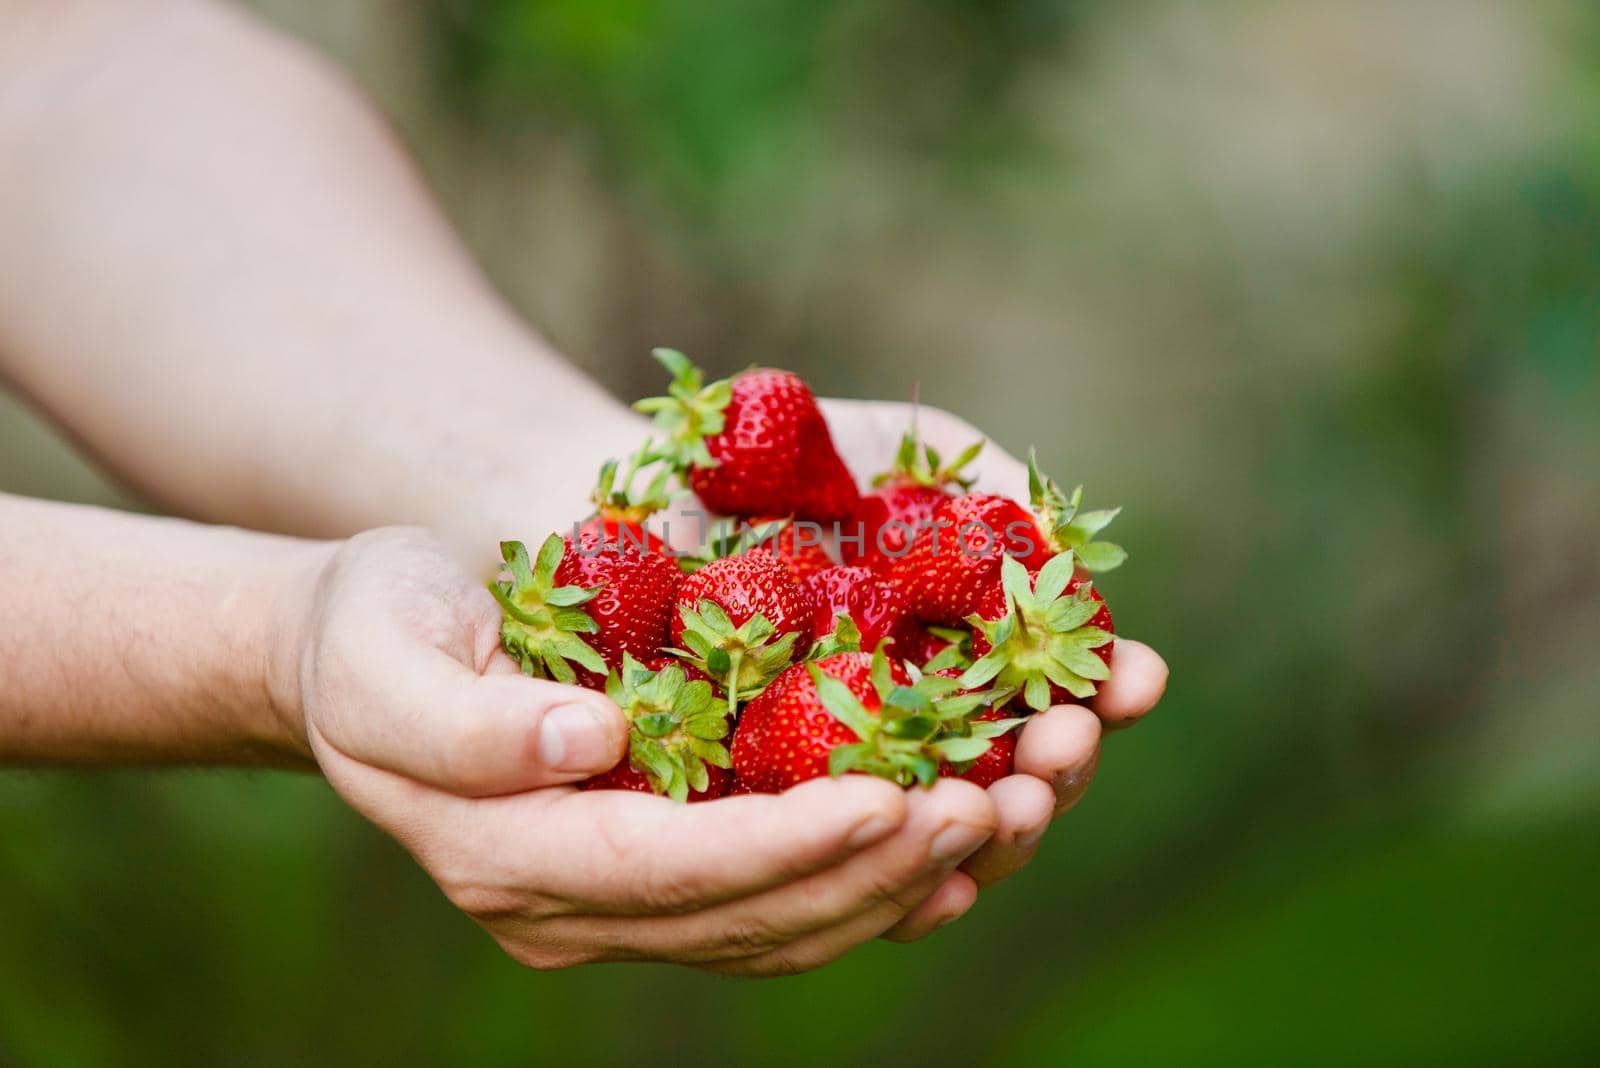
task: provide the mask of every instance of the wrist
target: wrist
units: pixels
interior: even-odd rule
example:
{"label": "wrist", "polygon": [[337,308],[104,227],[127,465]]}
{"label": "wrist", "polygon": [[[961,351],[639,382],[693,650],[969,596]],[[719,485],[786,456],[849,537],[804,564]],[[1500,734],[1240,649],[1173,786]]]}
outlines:
{"label": "wrist", "polygon": [[312,629],[321,581],[341,542],[301,542],[292,544],[265,567],[255,582],[260,593],[254,600],[264,608],[257,622],[258,631],[253,640],[262,653],[257,665],[258,679],[253,686],[262,696],[265,714],[258,718],[256,743],[282,756],[287,764],[304,764],[316,761],[308,738],[303,695],[302,668]]}

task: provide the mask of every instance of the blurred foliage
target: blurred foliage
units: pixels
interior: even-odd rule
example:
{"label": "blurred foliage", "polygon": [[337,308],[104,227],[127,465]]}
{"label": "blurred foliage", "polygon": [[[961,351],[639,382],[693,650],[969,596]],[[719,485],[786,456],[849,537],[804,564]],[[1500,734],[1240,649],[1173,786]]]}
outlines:
{"label": "blurred foliage", "polygon": [[[1587,1063],[1600,1056],[1594,1001],[1600,680],[1600,478],[1600,24],[1586,5],[1475,2],[1106,5],[1028,0],[438,1],[409,23],[374,1],[365,22],[336,25],[323,4],[276,0],[271,13],[347,56],[372,85],[421,84],[394,97],[406,132],[495,278],[578,359],[628,396],[654,383],[643,349],[671,340],[725,371],[757,359],[796,367],[823,391],[922,397],[960,410],[1015,450],[1035,441],[1055,471],[1128,508],[1118,529],[1134,560],[1103,583],[1122,630],[1152,640],[1173,662],[1173,690],[1156,718],[1108,741],[1097,784],[1024,874],[985,895],[972,916],[917,947],[869,946],[819,974],[759,985],[646,966],[525,974],[448,908],[408,859],[309,779],[227,774],[13,774],[0,780],[0,1062],[37,1063],[1349,1063]],[[0,487],[94,498],[97,492],[19,414],[0,414]]]}

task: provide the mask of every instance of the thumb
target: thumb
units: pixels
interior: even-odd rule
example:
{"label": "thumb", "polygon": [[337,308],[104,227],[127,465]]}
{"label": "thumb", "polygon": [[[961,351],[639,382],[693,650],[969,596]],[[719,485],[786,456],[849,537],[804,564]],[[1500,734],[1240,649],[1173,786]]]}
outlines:
{"label": "thumb", "polygon": [[412,657],[406,671],[390,676],[394,684],[373,699],[389,707],[374,707],[360,725],[350,724],[348,744],[330,736],[330,742],[349,756],[462,796],[491,796],[581,780],[614,767],[625,754],[628,726],[620,709],[602,694],[573,686],[504,673],[481,675],[440,650]]}

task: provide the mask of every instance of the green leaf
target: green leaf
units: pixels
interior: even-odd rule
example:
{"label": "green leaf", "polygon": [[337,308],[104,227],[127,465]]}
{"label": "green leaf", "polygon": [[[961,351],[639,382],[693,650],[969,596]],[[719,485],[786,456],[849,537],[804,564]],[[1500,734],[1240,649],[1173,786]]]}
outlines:
{"label": "green leaf", "polygon": [[935,747],[948,761],[957,762],[973,760],[990,750],[992,743],[987,737],[958,737],[948,738],[935,743]]}
{"label": "green leaf", "polygon": [[1113,570],[1127,560],[1127,554],[1125,550],[1113,543],[1092,541],[1078,547],[1077,553],[1080,563],[1091,572],[1097,572]]}
{"label": "green leaf", "polygon": [[1028,679],[1024,687],[1024,699],[1026,703],[1037,711],[1042,711],[1050,706],[1050,690],[1048,680],[1042,676],[1034,675]]}
{"label": "green leaf", "polygon": [[1104,680],[1110,677],[1109,668],[1100,658],[1091,652],[1068,645],[1061,648],[1052,646],[1051,651],[1052,657],[1078,675],[1088,680]]}
{"label": "green leaf", "polygon": [[1036,604],[1047,604],[1054,602],[1063,594],[1074,575],[1075,561],[1071,550],[1054,555],[1040,570],[1035,582],[1033,593]]}
{"label": "green leaf", "polygon": [[1001,564],[1002,583],[1009,604],[1026,603],[1033,595],[1026,567],[1013,556],[1004,555]]}
{"label": "green leaf", "polygon": [[728,736],[728,719],[719,713],[705,713],[691,718],[683,723],[683,730],[691,736],[708,741],[716,741]]}
{"label": "green leaf", "polygon": [[1087,598],[1066,598],[1053,601],[1046,612],[1047,625],[1052,632],[1060,634],[1080,627],[1099,611],[1099,603]]}
{"label": "green leaf", "polygon": [[853,743],[835,747],[829,754],[829,776],[836,777],[857,769],[872,755],[871,747],[864,743]]}
{"label": "green leaf", "polygon": [[673,380],[686,382],[699,379],[700,373],[690,360],[680,351],[666,347],[657,347],[652,349],[651,354],[667,371]]}
{"label": "green leaf", "polygon": [[819,698],[825,708],[864,741],[874,736],[877,720],[862,705],[859,700],[844,682],[823,672],[813,664],[807,665]]}
{"label": "green leaf", "polygon": [[552,622],[556,628],[571,633],[591,633],[599,631],[598,624],[583,610],[576,608],[557,608],[550,613]]}
{"label": "green leaf", "polygon": [[1007,664],[1007,659],[997,647],[976,662],[962,674],[959,680],[961,687],[968,689],[979,688],[992,680]]}
{"label": "green leaf", "polygon": [[601,591],[602,587],[596,587],[588,588],[576,586],[554,587],[543,595],[543,599],[546,604],[553,607],[568,607],[583,604],[595,598]]}
{"label": "green leaf", "polygon": [[545,539],[540,548],[533,573],[536,584],[549,584],[564,554],[565,548],[562,538],[556,534],[551,534]]}
{"label": "green leaf", "polygon": [[1069,525],[1082,536],[1080,543],[1090,541],[1119,515],[1122,509],[1118,508],[1094,510],[1077,513]]}
{"label": "green leaf", "polygon": [[689,789],[695,792],[703,792],[709,787],[709,776],[705,765],[702,761],[697,760],[686,763],[685,768],[685,775]]}
{"label": "green leaf", "polygon": [[633,722],[634,729],[648,738],[663,738],[673,733],[677,727],[676,719],[669,713],[663,712],[651,712],[634,717]]}
{"label": "green leaf", "polygon": [[531,586],[533,582],[532,570],[525,545],[519,541],[502,541],[500,545],[502,556],[513,578],[513,587]]}
{"label": "green leaf", "polygon": [[563,658],[552,650],[543,650],[541,656],[541,660],[548,677],[558,682],[571,685],[576,683],[576,674]]}

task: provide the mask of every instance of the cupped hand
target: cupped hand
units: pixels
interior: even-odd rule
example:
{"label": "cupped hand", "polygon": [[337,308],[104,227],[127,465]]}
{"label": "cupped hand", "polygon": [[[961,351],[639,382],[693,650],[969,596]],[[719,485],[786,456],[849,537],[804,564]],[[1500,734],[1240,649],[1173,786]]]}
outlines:
{"label": "cupped hand", "polygon": [[[978,889],[1006,878],[1028,863],[1053,817],[1071,807],[1083,796],[1096,769],[1102,733],[1131,725],[1153,708],[1164,692],[1168,671],[1163,659],[1147,645],[1118,635],[1112,650],[1111,676],[1085,705],[1059,705],[1031,717],[1019,736],[1014,773],[987,788],[999,816],[995,835],[918,908],[888,932],[887,937],[905,942],[922,936],[972,904]],[[821,403],[837,448],[862,486],[890,461],[902,435],[911,424],[912,406],[903,403],[828,399]],[[989,442],[973,465],[979,491],[1003,494],[1025,503],[1029,497],[1026,465]],[[942,409],[921,406],[915,411],[920,438],[949,458],[984,435],[969,424]],[[863,457],[875,462],[873,467],[860,466]]]}
{"label": "cupped hand", "polygon": [[789,974],[818,966],[912,919],[924,928],[952,918],[971,903],[947,889],[959,866],[980,857],[1001,819],[994,794],[954,779],[909,794],[886,782],[858,776],[808,783],[779,796],[745,796],[692,805],[625,791],[578,791],[571,784],[614,765],[624,752],[626,722],[602,694],[523,677],[498,647],[499,610],[486,590],[421,531],[390,529],[361,534],[341,547],[306,586],[304,612],[285,630],[272,672],[277,703],[298,720],[327,779],[345,800],[408,848],[456,906],[485,927],[515,960],[543,969],[599,960],[667,960],[735,975]]}

